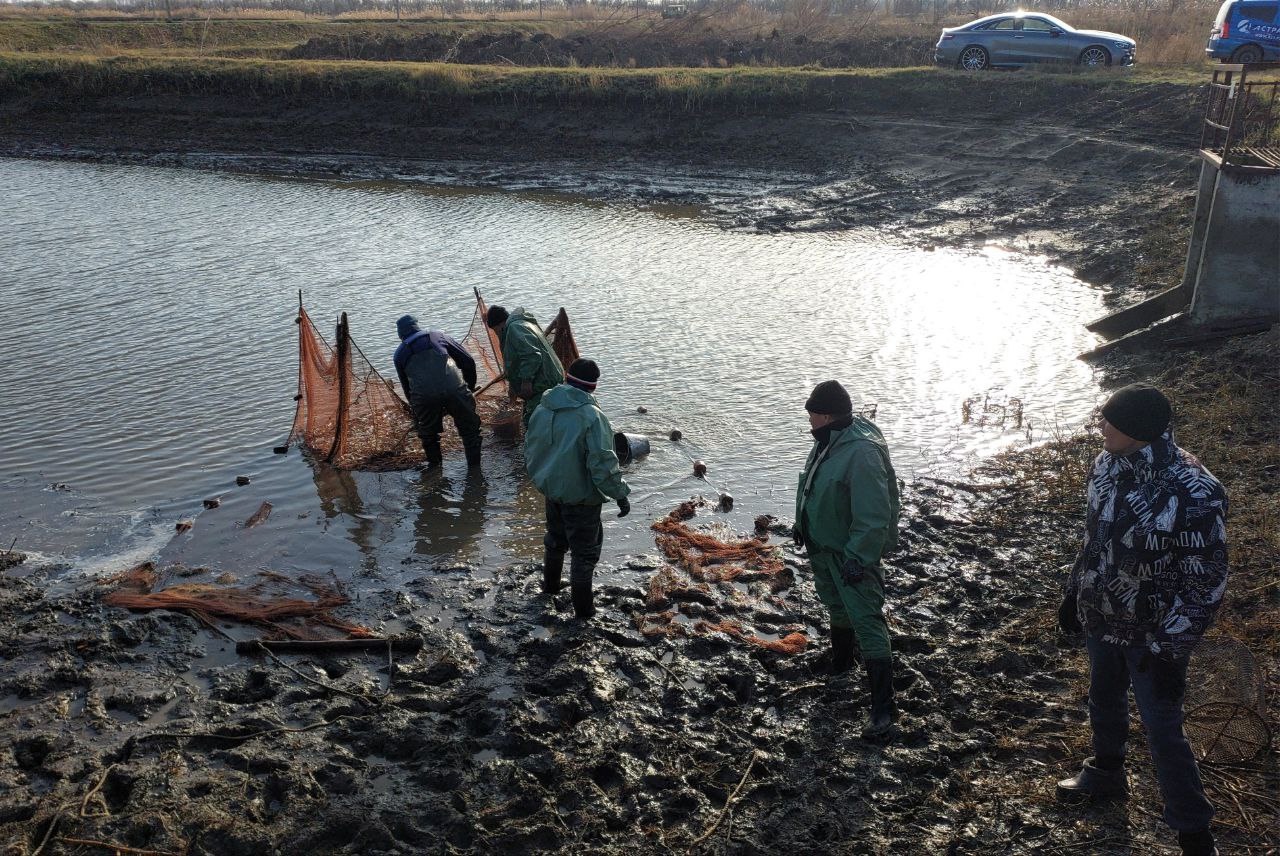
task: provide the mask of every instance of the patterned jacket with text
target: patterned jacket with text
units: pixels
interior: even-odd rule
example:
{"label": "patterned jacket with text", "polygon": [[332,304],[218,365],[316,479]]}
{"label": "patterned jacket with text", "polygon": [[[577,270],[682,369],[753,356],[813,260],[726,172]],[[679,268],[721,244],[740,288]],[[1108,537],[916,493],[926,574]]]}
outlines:
{"label": "patterned jacket with text", "polygon": [[1228,504],[1222,485],[1194,456],[1178,447],[1169,434],[1126,457],[1104,452],[1094,461],[1088,484],[1088,501],[1084,544],[1069,576],[1068,591],[1076,594],[1080,621],[1091,636],[1112,644],[1147,647],[1152,653],[1186,657],[1209,627],[1226,589],[1228,570],[1225,522]]}

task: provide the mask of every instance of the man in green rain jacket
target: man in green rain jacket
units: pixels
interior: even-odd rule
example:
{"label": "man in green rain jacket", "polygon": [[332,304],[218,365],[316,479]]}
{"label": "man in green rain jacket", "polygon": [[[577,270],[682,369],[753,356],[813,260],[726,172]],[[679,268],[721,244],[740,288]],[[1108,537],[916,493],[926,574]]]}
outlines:
{"label": "man in green rain jacket", "polygon": [[597,405],[593,394],[601,372],[594,361],[580,358],[571,365],[564,382],[547,392],[530,420],[525,441],[526,466],[534,484],[545,497],[546,513],[543,591],[551,595],[560,590],[565,552],[571,553],[570,578],[572,600],[577,617],[585,619],[593,616],[592,572],[600,557],[603,539],[601,508],[605,500],[617,501],[620,518],[629,513],[629,486],[622,477],[619,462],[613,446],[613,432],[609,421]]}
{"label": "man in green rain jacket", "polygon": [[495,305],[487,309],[486,322],[498,335],[501,345],[504,370],[511,396],[523,399],[523,425],[527,429],[532,415],[544,393],[564,381],[564,372],[560,361],[536,320],[522,308],[517,308],[510,314],[504,307]]}
{"label": "man in green rain jacket", "polygon": [[893,696],[890,640],[882,609],[884,601],[883,554],[896,545],[900,505],[896,478],[882,434],[873,423],[852,413],[851,398],[837,381],[824,381],[815,388],[806,405],[815,442],[799,480],[795,521],[795,543],[807,548],[818,595],[830,613],[832,641],[832,673],[841,673],[853,666],[855,637],[862,654],[871,698],[870,722],[863,732],[864,739],[879,739],[889,734],[896,712]]}

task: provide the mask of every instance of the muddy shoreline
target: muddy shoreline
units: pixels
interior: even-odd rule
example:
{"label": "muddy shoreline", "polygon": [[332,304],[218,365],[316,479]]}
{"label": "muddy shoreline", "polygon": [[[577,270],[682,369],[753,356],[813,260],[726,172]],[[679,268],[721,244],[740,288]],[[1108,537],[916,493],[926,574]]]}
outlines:
{"label": "muddy shoreline", "polygon": [[1048,256],[1110,294],[1166,288],[1180,277],[1199,167],[1195,152],[1199,92],[1187,86],[1147,83],[1119,93],[1062,74],[987,83],[943,109],[927,95],[928,79],[903,81],[902,97],[861,94],[851,83],[826,95],[753,109],[745,105],[691,110],[663,103],[612,104],[549,102],[530,92],[528,102],[464,99],[427,105],[358,98],[319,102],[312,96],[221,97],[199,93],[86,96],[53,89],[0,98],[0,156],[67,159],[225,170],[284,176],[398,180],[569,193],[654,204],[697,205],[728,227],[766,231],[883,228],[927,244],[980,245],[988,240]]}
{"label": "muddy shoreline", "polygon": [[[228,640],[179,613],[134,614],[103,606],[96,585],[55,597],[45,585],[58,568],[0,573],[0,720],[11,740],[0,751],[0,845],[13,854],[92,852],[66,839],[109,842],[152,851],[196,854],[494,852],[816,852],[884,853],[1157,852],[1172,839],[1160,821],[1149,763],[1136,763],[1129,809],[1067,809],[1053,804],[1051,783],[1087,753],[1082,656],[1052,629],[1066,529],[1078,523],[1074,510],[1029,514],[1010,527],[989,509],[1021,498],[997,476],[968,483],[916,482],[905,493],[902,550],[892,558],[887,588],[902,721],[890,746],[867,745],[857,736],[867,699],[860,682],[823,676],[823,638],[793,657],[717,634],[651,640],[636,629],[650,595],[641,585],[598,588],[599,618],[586,626],[574,619],[567,597],[538,594],[538,569],[522,564],[481,576],[464,567],[424,574],[404,591],[369,585],[342,616],[381,631],[420,634],[427,644],[418,656],[238,657]],[[1174,283],[1182,258],[1138,258],[1152,243],[1153,224],[1184,241],[1196,165],[1185,128],[1072,126],[1060,115],[1013,120],[840,112],[716,116],[656,126],[651,116],[473,110],[387,132],[394,119],[354,104],[329,114],[274,112],[271,104],[182,104],[160,98],[106,100],[68,111],[11,99],[2,105],[0,152],[11,157],[49,157],[366,180],[409,178],[702,206],[728,228],[771,230],[883,228],[924,243],[997,241],[1057,258],[1118,300]],[[758,628],[812,627],[825,634],[825,615],[781,521],[771,534],[798,584],[748,605],[716,586],[677,605],[688,619],[749,621]],[[1226,830],[1229,842],[1277,845],[1255,833]],[[642,575],[660,566],[657,557],[632,562]]]}

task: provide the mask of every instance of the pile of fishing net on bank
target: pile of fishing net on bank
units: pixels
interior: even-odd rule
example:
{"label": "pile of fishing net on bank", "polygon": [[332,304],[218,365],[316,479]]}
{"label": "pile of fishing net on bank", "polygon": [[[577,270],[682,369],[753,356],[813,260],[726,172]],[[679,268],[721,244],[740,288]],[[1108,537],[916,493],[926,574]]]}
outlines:
{"label": "pile of fishing net on bank", "polygon": [[[345,470],[391,471],[413,468],[425,460],[408,403],[392,382],[382,376],[352,339],[346,312],[339,317],[332,346],[323,336],[301,304],[301,295],[296,320],[299,335],[297,408],[288,441],[276,451],[286,451],[290,445],[298,444],[315,459]],[[498,336],[486,325],[487,308],[477,289],[475,296],[476,304],[469,329],[460,342],[477,364],[476,406],[483,425],[502,436],[516,436],[521,429],[521,407],[509,399]],[[565,311],[563,307],[545,332],[558,358],[566,368],[580,355]],[[444,448],[461,449],[461,442],[451,419],[446,419],[441,441]]]}
{"label": "pile of fishing net on bank", "polygon": [[[755,537],[737,538],[727,531],[716,532],[693,529],[686,521],[696,516],[697,508],[709,505],[704,499],[686,501],[652,525],[657,546],[667,560],[650,578],[647,584],[646,612],[635,614],[636,627],[647,637],[684,637],[720,633],[746,644],[789,655],[799,654],[809,643],[803,626],[778,594],[794,584],[794,576],[784,562],[779,548],[768,544],[767,518],[759,519]],[[773,627],[764,633],[751,627],[748,622],[727,615],[748,615],[754,624],[769,620]]]}
{"label": "pile of fishing net on bank", "polygon": [[318,576],[304,575],[297,580],[272,572],[261,572],[252,584],[241,586],[188,582],[169,584],[169,577],[180,568],[170,568],[167,575],[160,574],[153,563],[145,562],[102,582],[115,588],[103,597],[103,603],[137,611],[161,609],[187,613],[210,628],[217,629],[216,620],[231,621],[257,626],[267,631],[268,638],[310,640],[333,638],[333,631],[339,631],[346,638],[361,638],[375,635],[368,628],[336,618],[332,611],[351,602],[336,584]]}

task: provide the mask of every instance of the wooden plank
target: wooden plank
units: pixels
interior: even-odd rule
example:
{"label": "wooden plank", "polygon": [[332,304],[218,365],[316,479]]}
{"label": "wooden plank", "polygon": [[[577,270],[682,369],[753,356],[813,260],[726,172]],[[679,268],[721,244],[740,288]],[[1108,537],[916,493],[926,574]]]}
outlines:
{"label": "wooden plank", "polygon": [[1158,294],[1133,306],[1119,310],[1085,325],[1086,329],[1110,339],[1114,339],[1181,311],[1190,305],[1194,288],[1180,285]]}
{"label": "wooden plank", "polygon": [[389,644],[393,652],[415,652],[423,648],[423,638],[416,636],[397,636],[395,637],[343,639],[339,640],[253,640],[237,642],[236,653],[242,655],[254,655],[261,654],[263,649],[275,653],[326,653],[370,650],[385,652]]}

